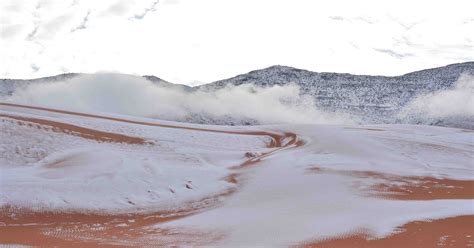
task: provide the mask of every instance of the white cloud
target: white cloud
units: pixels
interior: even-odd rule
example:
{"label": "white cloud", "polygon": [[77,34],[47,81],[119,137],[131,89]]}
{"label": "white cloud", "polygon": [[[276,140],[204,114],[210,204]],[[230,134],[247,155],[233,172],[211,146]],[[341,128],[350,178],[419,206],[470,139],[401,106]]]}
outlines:
{"label": "white cloud", "polygon": [[421,118],[432,119],[457,118],[459,117],[464,118],[474,118],[474,75],[462,75],[457,81],[454,88],[445,90],[438,91],[418,96],[401,111],[401,117],[406,118],[423,119]]}
{"label": "white cloud", "polygon": [[[188,83],[193,81],[208,82],[276,64],[280,64],[318,71],[350,72],[360,74],[375,74],[394,75],[425,68],[474,59],[474,22],[470,22],[472,5],[471,0],[437,1],[428,0],[387,2],[367,0],[357,1],[341,0],[321,2],[309,0],[284,1],[280,0],[187,0],[158,2],[151,0],[143,1],[123,0],[95,1],[91,0],[75,1],[25,1],[11,0],[1,2],[2,15],[1,20],[2,36],[0,54],[3,64],[0,68],[0,77],[26,78],[53,75],[66,71],[77,72],[115,71],[134,74],[154,74],[173,82]],[[75,32],[69,32],[82,24],[87,13],[87,25]],[[32,70],[30,64],[38,65],[39,71]],[[132,18],[137,15],[145,18]],[[398,54],[411,56],[392,56]],[[31,34],[31,39],[25,39]]]}
{"label": "white cloud", "polygon": [[38,105],[79,111],[106,112],[179,121],[183,121],[192,116],[199,115],[220,119],[230,116],[236,119],[257,120],[260,124],[283,123],[337,123],[348,122],[342,116],[317,110],[314,106],[313,97],[299,96],[299,88],[295,86],[276,86],[268,88],[260,88],[248,85],[224,88],[215,92],[195,91],[190,92],[179,88],[158,86],[142,77],[118,74],[102,73],[80,76],[63,82],[43,83],[33,84],[24,89],[17,90],[13,95],[4,100],[18,103]]}
{"label": "white cloud", "polygon": [[122,16],[128,14],[130,10],[131,6],[132,6],[136,3],[132,0],[120,0],[113,3],[107,9],[102,12],[105,15],[115,15]]}

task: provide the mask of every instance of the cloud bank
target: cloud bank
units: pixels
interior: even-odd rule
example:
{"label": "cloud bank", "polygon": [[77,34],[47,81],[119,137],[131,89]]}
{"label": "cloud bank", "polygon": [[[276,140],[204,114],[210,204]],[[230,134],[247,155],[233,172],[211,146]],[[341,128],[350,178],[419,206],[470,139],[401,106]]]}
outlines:
{"label": "cloud bank", "polygon": [[[263,88],[252,85],[229,86],[213,91],[202,89],[188,88],[166,83],[155,83],[139,76],[108,73],[99,74],[86,74],[62,81],[29,84],[24,88],[17,88],[11,96],[6,97],[1,101],[35,105],[86,112],[103,112],[175,121],[214,124],[234,125],[291,123],[304,124],[366,124],[381,123],[377,116],[366,116],[363,121],[355,114],[347,111],[331,112],[318,108],[314,97],[302,94],[297,85],[277,86]],[[473,75],[462,75],[452,88],[419,95],[386,118],[387,123],[419,124],[449,126],[474,129],[474,79]]]}
{"label": "cloud bank", "polygon": [[407,1],[340,0],[320,2],[311,0],[285,1],[263,0],[198,0],[116,0],[86,1],[2,0],[0,4],[0,40],[2,64],[0,68],[0,78],[36,78],[68,72],[93,73],[99,71],[113,71],[126,74],[157,75],[169,81],[185,84],[196,82],[211,82],[236,75],[240,73],[279,64],[316,71],[339,72],[375,75],[399,75],[421,69],[474,60],[474,26],[471,0],[435,1],[429,0]]}
{"label": "cloud bank", "polygon": [[218,119],[236,120],[236,124],[242,124],[241,120],[249,120],[249,123],[269,124],[280,123],[348,123],[349,121],[340,114],[324,112],[316,109],[313,97],[301,95],[298,87],[294,85],[263,88],[247,85],[228,87],[211,92],[200,90],[188,90],[181,88],[155,84],[141,77],[119,74],[102,73],[84,75],[60,82],[32,84],[23,89],[19,89],[11,96],[5,100],[12,102],[36,105],[80,111],[95,112],[105,112],[177,121],[206,122],[202,120],[211,119],[215,123]]}
{"label": "cloud bank", "polygon": [[427,94],[419,95],[402,109],[399,114],[400,118],[408,122],[413,123],[434,124],[441,123],[452,124],[457,123],[457,126],[472,128],[474,128],[474,100],[474,75],[462,75],[455,84],[454,88],[450,89],[433,92]]}

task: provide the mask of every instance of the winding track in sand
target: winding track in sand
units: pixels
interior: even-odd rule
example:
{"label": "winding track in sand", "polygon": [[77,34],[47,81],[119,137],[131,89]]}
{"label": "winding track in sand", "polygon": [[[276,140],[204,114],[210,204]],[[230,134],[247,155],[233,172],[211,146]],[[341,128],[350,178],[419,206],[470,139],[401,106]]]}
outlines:
{"label": "winding track in sand", "polygon": [[[78,247],[96,246],[113,247],[117,245],[173,245],[173,239],[142,240],[143,236],[150,236],[175,237],[183,244],[199,245],[212,243],[213,239],[220,239],[211,235],[203,235],[196,233],[170,233],[165,230],[146,230],[147,226],[188,216],[215,205],[216,197],[210,197],[202,200],[197,208],[187,207],[171,212],[162,212],[143,214],[134,213],[117,215],[108,215],[88,213],[61,213],[48,211],[36,212],[7,206],[0,209],[0,216],[4,226],[0,226],[0,244],[13,244]],[[346,237],[338,237],[325,241],[304,242],[303,247],[431,247],[438,245],[452,245],[452,247],[462,247],[473,244],[474,216],[460,216],[440,220],[411,222],[400,227],[401,232],[381,239],[373,240],[367,234],[361,233]],[[446,179],[405,177],[401,178],[369,172],[343,172],[347,175],[361,178],[368,177],[387,180],[387,185],[379,185],[373,189],[378,196],[401,200],[464,199],[472,199],[473,195],[472,181],[459,181]],[[39,107],[5,103],[0,103],[0,106],[38,110],[76,116],[109,120],[141,125],[209,132],[244,135],[267,136],[272,140],[266,145],[271,151],[248,159],[233,169],[242,169],[257,163],[266,157],[282,149],[301,146],[305,144],[293,133],[280,134],[262,131],[229,131],[190,127],[131,120]],[[70,124],[37,118],[28,118],[2,114],[0,117],[11,119],[23,124],[45,126],[54,131],[96,140],[103,142],[116,142],[141,145],[152,144],[142,138],[95,130]],[[421,182],[421,184],[413,184],[401,189],[389,183],[394,181]],[[234,183],[238,183],[236,171],[224,180]],[[203,236],[204,240],[199,241],[199,236]],[[224,196],[233,192],[223,192]],[[316,167],[315,172],[322,173]]]}
{"label": "winding track in sand", "polygon": [[4,118],[14,120],[16,120],[18,125],[24,125],[49,130],[44,127],[49,127],[51,131],[63,133],[101,142],[110,142],[132,144],[139,145],[150,144],[152,143],[141,138],[128,136],[126,135],[108,132],[100,131],[75,125],[45,119],[24,117],[17,116],[4,114],[0,114],[0,118]]}
{"label": "winding track in sand", "polygon": [[[28,209],[20,209],[10,206],[4,206],[0,208],[1,223],[5,226],[0,226],[0,243],[8,244],[39,245],[62,245],[82,247],[87,246],[108,245],[101,243],[106,240],[111,241],[117,236],[130,241],[144,235],[141,230],[147,226],[184,217],[216,204],[216,198],[234,192],[230,191],[200,200],[199,204],[191,203],[185,208],[170,212],[159,212],[143,214],[134,213],[117,215],[109,215],[90,213],[61,213],[49,211],[34,212]],[[272,139],[265,147],[274,148],[270,151],[250,158],[232,169],[245,168],[282,149],[292,147],[297,147],[305,144],[293,133],[286,133],[282,134],[263,131],[231,131],[189,127],[149,122],[137,121],[48,108],[6,103],[0,103],[0,106],[44,111],[62,114],[115,121],[133,124],[197,131],[243,135],[262,136],[267,136]],[[148,144],[152,145],[153,143],[142,138],[101,131],[61,122],[39,118],[35,118],[4,114],[0,114],[0,118],[4,118],[17,121],[18,125],[25,125],[81,137],[102,142],[113,142],[140,145]],[[225,180],[232,183],[238,184],[237,172],[228,176]],[[44,234],[49,230],[56,230],[62,229],[58,237]],[[101,227],[99,231],[91,231],[98,223]],[[41,223],[45,225],[28,225],[32,223]],[[120,225],[127,224],[125,229]],[[66,233],[73,233],[72,237]],[[138,243],[144,245],[143,240]],[[164,232],[157,235],[164,235]]]}
{"label": "winding track in sand", "polygon": [[[292,133],[284,135],[263,131],[232,131],[201,128],[190,127],[174,125],[158,123],[156,122],[150,122],[130,120],[121,118],[103,116],[83,113],[63,110],[33,106],[0,102],[0,106],[28,109],[57,113],[61,114],[77,116],[108,120],[128,123],[141,125],[161,127],[166,128],[181,129],[197,131],[201,131],[218,133],[235,134],[245,135],[264,136],[268,136],[272,138],[272,142],[267,146],[270,148],[282,147],[282,141],[291,136],[290,138],[296,138],[296,135]],[[293,142],[291,139],[289,142]]]}

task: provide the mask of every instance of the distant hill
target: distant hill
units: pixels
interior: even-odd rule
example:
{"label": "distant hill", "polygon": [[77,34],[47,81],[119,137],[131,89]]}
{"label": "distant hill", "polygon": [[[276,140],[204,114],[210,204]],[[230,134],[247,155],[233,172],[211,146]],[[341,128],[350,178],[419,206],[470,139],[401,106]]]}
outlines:
{"label": "distant hill", "polygon": [[[16,90],[14,89],[25,87],[30,84],[39,83],[55,82],[64,81],[83,75],[88,75],[84,73],[64,73],[66,74],[61,74],[54,76],[32,79],[0,79],[0,96],[10,95]],[[185,85],[171,83],[160,78],[152,75],[146,75],[142,77],[146,79],[157,85],[162,86],[173,87],[188,90],[192,88]]]}
{"label": "distant hill", "polygon": [[[161,87],[183,91],[190,94],[194,92],[210,92],[217,91],[223,88],[248,84],[263,88],[278,85],[282,86],[291,84],[299,86],[301,95],[312,97],[316,108],[326,112],[341,113],[348,116],[357,123],[407,123],[454,126],[474,128],[474,116],[464,116],[460,119],[453,120],[416,116],[410,120],[400,119],[399,112],[418,96],[425,94],[453,88],[458,78],[463,74],[474,75],[474,62],[466,62],[413,72],[404,75],[391,77],[383,76],[356,75],[344,73],[316,72],[278,65],[240,75],[234,77],[195,87],[170,83],[156,76],[148,75],[143,77]],[[187,109],[188,114],[184,119],[174,120],[198,123],[225,125],[249,125],[260,124],[256,119],[235,118],[231,112],[227,115],[216,115],[212,113],[197,112]],[[0,79],[0,97],[10,95],[17,89],[36,83],[63,81],[86,74],[68,73],[55,76],[28,80],[14,79]],[[212,93],[205,96],[212,97]],[[187,98],[186,93],[182,97]],[[467,107],[471,106],[466,103]]]}
{"label": "distant hill", "polygon": [[269,87],[275,85],[282,85],[295,84],[299,86],[302,94],[310,95],[315,98],[317,107],[327,111],[341,111],[349,114],[363,123],[391,123],[396,122],[394,114],[417,95],[430,92],[451,88],[462,73],[474,75],[474,62],[466,62],[413,72],[404,75],[391,77],[381,76],[356,75],[344,73],[315,72],[284,66],[274,66],[267,68],[253,71],[230,78],[199,86],[201,90],[212,91],[231,85],[252,84],[263,87]]}

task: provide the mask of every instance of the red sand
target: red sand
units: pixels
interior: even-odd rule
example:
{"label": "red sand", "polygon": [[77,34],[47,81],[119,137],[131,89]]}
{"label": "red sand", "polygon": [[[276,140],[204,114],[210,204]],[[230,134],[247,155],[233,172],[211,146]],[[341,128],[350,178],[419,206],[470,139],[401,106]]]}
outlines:
{"label": "red sand", "polygon": [[100,131],[69,124],[65,123],[48,120],[44,119],[34,118],[30,118],[0,114],[0,117],[16,120],[19,125],[25,125],[42,129],[47,129],[44,127],[49,127],[51,131],[55,132],[59,132],[67,134],[81,137],[86,139],[90,139],[102,142],[112,142],[132,144],[139,144],[141,145],[150,143],[141,138],[128,136],[126,135]]}
{"label": "red sand", "polygon": [[[144,246],[145,242],[139,240],[149,235],[166,235],[166,230],[155,229],[147,229],[148,226],[180,218],[194,213],[200,210],[191,208],[172,212],[163,212],[144,214],[130,214],[108,215],[80,213],[43,212],[33,212],[29,210],[5,207],[0,210],[1,221],[0,230],[0,244],[12,244],[50,246],[79,247],[102,246],[110,246],[114,243],[123,244],[139,242]],[[216,199],[207,199],[207,203],[203,201],[203,206],[212,204]],[[146,245],[159,245],[163,243],[158,239]],[[188,240],[191,233],[186,233]]]}
{"label": "red sand", "polygon": [[[20,209],[4,206],[0,209],[0,244],[16,244],[50,246],[85,247],[128,245],[166,246],[175,245],[206,245],[222,238],[219,234],[198,233],[187,230],[167,230],[146,228],[151,225],[187,216],[215,205],[219,197],[233,192],[225,192],[221,195],[211,197],[172,212],[144,214],[135,213],[118,215],[47,212],[36,212],[26,209]],[[385,238],[374,240],[364,233],[323,241],[306,242],[302,247],[435,247],[440,246],[465,247],[474,245],[474,216],[461,216],[429,222],[425,221],[411,222],[401,227],[402,231]],[[424,177],[406,177],[370,172],[362,172],[332,171],[315,167],[312,171],[318,173],[337,173],[360,178],[372,178],[381,179],[385,182],[377,184],[368,192],[369,196],[384,197],[402,200],[463,199],[473,199],[473,181],[465,181]],[[23,108],[27,108],[79,116],[104,119],[144,125],[233,134],[270,136],[272,141],[266,147],[277,148],[270,152],[251,158],[236,168],[242,168],[256,163],[270,154],[286,147],[296,147],[304,144],[303,140],[298,140],[296,135],[292,133],[278,134],[260,131],[227,131],[186,127],[136,121],[43,108],[1,103],[0,105]],[[65,124],[38,119],[16,117],[15,120],[51,126],[61,131],[86,138],[91,138],[109,142],[131,141],[142,145],[143,139],[118,134],[108,133],[76,126],[61,126]],[[232,183],[238,183],[238,174],[234,173],[223,179]],[[384,131],[380,129],[367,129],[371,131]],[[152,240],[142,239],[152,236]]]}
{"label": "red sand", "polygon": [[141,125],[152,126],[156,126],[165,128],[184,129],[189,130],[210,132],[219,133],[237,134],[244,135],[268,136],[273,139],[268,145],[269,148],[280,147],[282,146],[281,141],[287,137],[274,133],[262,131],[230,131],[218,130],[202,128],[197,128],[181,126],[165,124],[162,124],[154,122],[149,122],[129,120],[120,118],[102,116],[90,114],[76,112],[49,108],[30,106],[17,104],[5,103],[0,102],[0,106],[4,106],[20,108],[38,110],[69,115],[108,120],[128,123]]}
{"label": "red sand", "polygon": [[348,171],[325,169],[314,167],[309,170],[316,173],[330,173],[337,174],[359,178],[372,178],[382,180],[369,188],[364,190],[367,196],[380,197],[392,199],[407,200],[425,200],[448,199],[474,199],[474,180],[458,180],[441,178],[408,176],[403,176],[366,171]]}
{"label": "red sand", "polygon": [[[46,210],[39,212],[28,209],[19,209],[9,206],[1,206],[0,211],[0,244],[18,244],[29,245],[78,247],[99,246],[114,246],[113,244],[120,244],[149,245],[155,246],[180,244],[187,245],[204,245],[221,237],[215,234],[205,234],[186,231],[178,232],[165,230],[147,229],[151,225],[187,216],[215,205],[220,197],[231,194],[233,190],[221,194],[204,199],[198,202],[190,203],[173,212],[144,214],[134,213],[118,215],[112,215],[92,213],[60,212],[54,212]],[[5,106],[34,109],[39,110],[86,117],[104,119],[142,125],[192,130],[197,131],[260,136],[268,136],[272,139],[265,147],[275,149],[269,152],[250,158],[235,169],[243,168],[256,163],[266,156],[283,148],[300,146],[305,143],[297,138],[296,134],[291,133],[279,134],[262,131],[226,131],[201,128],[194,128],[128,120],[59,110],[4,103],[0,104]],[[19,125],[28,124],[42,129],[46,126],[50,127],[50,130],[78,136],[83,138],[106,142],[117,142],[133,144],[149,144],[144,139],[120,134],[110,133],[59,122],[36,118],[30,118],[6,115],[0,115],[2,117],[16,120]],[[233,173],[222,180],[237,184],[238,173]],[[142,240],[149,235],[153,235],[153,240]]]}
{"label": "red sand", "polygon": [[421,221],[411,222],[401,227],[401,231],[390,236],[380,239],[370,239],[370,236],[366,234],[355,234],[351,236],[317,242],[309,242],[296,247],[321,248],[326,248],[335,247],[340,248],[345,247],[350,248],[354,247],[363,248],[372,248],[391,247],[395,248],[408,247],[424,248],[425,247],[472,247],[474,244],[474,215],[469,216],[462,216],[437,220],[431,221]]}

